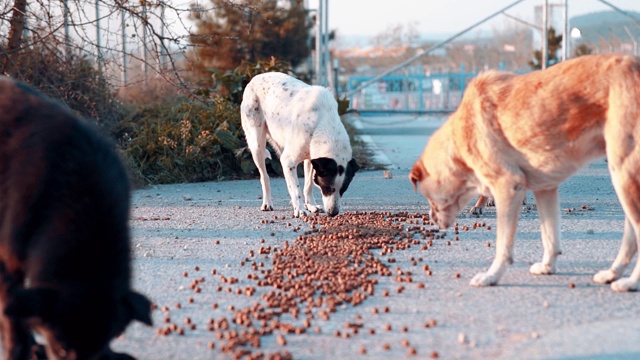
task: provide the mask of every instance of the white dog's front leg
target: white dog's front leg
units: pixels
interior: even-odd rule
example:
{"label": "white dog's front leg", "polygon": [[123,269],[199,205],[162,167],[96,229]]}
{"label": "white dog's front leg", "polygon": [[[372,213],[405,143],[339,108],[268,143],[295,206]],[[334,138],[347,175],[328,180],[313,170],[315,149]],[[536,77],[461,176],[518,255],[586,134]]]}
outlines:
{"label": "white dog's front leg", "polygon": [[541,237],[544,251],[542,261],[534,264],[530,268],[530,273],[538,275],[547,275],[555,273],[557,257],[561,252],[559,243],[560,235],[560,212],[558,194],[557,188],[549,190],[540,190],[534,192],[541,225]]}
{"label": "white dog's front leg", "polygon": [[284,175],[294,212],[292,216],[297,217],[309,215],[303,207],[303,204],[296,170],[297,164],[295,160],[291,159],[285,151],[281,156],[280,159]]}
{"label": "white dog's front leg", "polygon": [[323,211],[322,207],[317,204],[313,195],[313,168],[310,160],[304,160],[304,200],[305,208],[312,213],[318,213]]}
{"label": "white dog's front leg", "polygon": [[[596,283],[603,284],[611,283],[619,279],[622,275],[636,253],[638,248],[636,236],[632,225],[627,217],[625,220],[624,231],[619,251],[614,261],[609,269],[600,271],[594,275],[594,280]],[[615,286],[612,283],[612,288]]]}
{"label": "white dog's front leg", "polygon": [[514,240],[519,214],[520,204],[525,194],[524,190],[519,184],[511,187],[513,191],[503,191],[503,193],[494,192],[497,217],[497,227],[496,256],[491,266],[487,272],[479,273],[472,278],[470,285],[480,287],[496,285],[505,271],[508,265],[512,263],[512,256]]}

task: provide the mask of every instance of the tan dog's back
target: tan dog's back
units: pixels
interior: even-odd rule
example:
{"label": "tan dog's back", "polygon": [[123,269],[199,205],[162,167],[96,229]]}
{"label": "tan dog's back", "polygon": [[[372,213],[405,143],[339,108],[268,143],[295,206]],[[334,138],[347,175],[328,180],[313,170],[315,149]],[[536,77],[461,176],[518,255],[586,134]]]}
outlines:
{"label": "tan dog's back", "polygon": [[640,111],[640,62],[635,57],[619,54],[604,54],[579,57],[556,65],[546,70],[520,75],[491,71],[480,75],[469,84],[460,106],[432,137],[410,173],[410,180],[430,202],[430,218],[442,228],[450,226],[461,209],[476,195],[493,195],[495,199],[497,224],[496,256],[489,270],[476,275],[471,281],[471,285],[484,286],[496,284],[511,261],[521,201],[529,189],[534,193],[541,224],[541,234],[544,251],[542,261],[531,265],[530,272],[534,274],[553,274],[559,253],[560,222],[558,185],[594,158],[607,156],[612,181],[626,216],[622,245],[610,269],[598,272],[593,279],[598,283],[611,283],[615,291],[637,290],[640,283],[640,261],[628,278],[622,278],[624,271],[640,247]]}
{"label": "tan dog's back", "polygon": [[[480,75],[470,83],[462,106],[482,108],[463,110],[457,120],[481,122],[473,125],[486,131],[487,142],[478,141],[478,154],[490,164],[495,151],[511,151],[495,145],[501,144],[518,150],[513,159],[528,175],[528,187],[532,189],[563,181],[590,160],[606,155],[606,137],[616,141],[623,140],[631,129],[635,137],[640,137],[640,129],[637,125],[640,113],[637,105],[640,101],[640,65],[634,57],[622,55],[600,55],[576,59],[556,65],[547,70],[519,76],[511,74],[492,71]],[[609,160],[614,161],[623,154],[608,153]],[[499,171],[500,163],[486,170],[490,172]],[[491,140],[496,136],[503,136],[504,142]]]}

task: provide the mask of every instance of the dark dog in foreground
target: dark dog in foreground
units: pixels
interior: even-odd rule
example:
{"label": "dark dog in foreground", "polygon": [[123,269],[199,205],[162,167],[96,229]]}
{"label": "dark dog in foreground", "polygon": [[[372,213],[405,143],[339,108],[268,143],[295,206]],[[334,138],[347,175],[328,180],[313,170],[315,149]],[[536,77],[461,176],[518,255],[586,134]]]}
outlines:
{"label": "dark dog in foreground", "polygon": [[151,325],[149,299],[131,290],[130,245],[128,222],[130,194],[126,171],[112,145],[101,137],[97,131],[57,103],[39,94],[31,88],[5,77],[0,77],[0,326],[4,359],[30,359],[35,343],[32,331],[39,333],[46,342],[45,346],[48,359],[126,359],[129,355],[113,353],[109,347],[110,340],[123,332],[132,319]]}

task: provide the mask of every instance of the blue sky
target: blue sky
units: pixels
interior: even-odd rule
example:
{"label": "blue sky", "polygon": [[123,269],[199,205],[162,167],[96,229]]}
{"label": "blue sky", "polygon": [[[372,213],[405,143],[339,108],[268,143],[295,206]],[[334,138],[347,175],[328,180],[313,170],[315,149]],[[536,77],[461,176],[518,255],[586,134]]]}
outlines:
{"label": "blue sky", "polygon": [[[394,25],[412,23],[421,34],[451,34],[456,33],[511,4],[516,0],[356,0],[329,0],[329,28],[337,30],[339,36],[362,35],[373,36],[383,32]],[[569,17],[596,11],[611,9],[598,0],[569,0]],[[510,15],[515,16],[529,22],[534,22],[534,6],[543,4],[543,0],[525,0],[506,12]],[[626,10],[640,11],[640,0],[606,0],[608,2]],[[484,25],[484,29],[499,28],[511,20],[505,16],[500,15]],[[309,0],[309,6],[313,8],[317,7],[317,0]],[[564,0],[549,0],[549,4],[562,4]]]}

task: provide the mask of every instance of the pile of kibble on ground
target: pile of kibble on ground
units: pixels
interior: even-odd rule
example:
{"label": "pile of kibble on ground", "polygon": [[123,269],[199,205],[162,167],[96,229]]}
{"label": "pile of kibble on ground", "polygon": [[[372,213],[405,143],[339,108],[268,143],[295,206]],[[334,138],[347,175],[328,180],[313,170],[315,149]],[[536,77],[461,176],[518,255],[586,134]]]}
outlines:
{"label": "pile of kibble on ground", "polygon": [[[425,287],[422,283],[412,281],[412,272],[406,272],[397,267],[393,269],[395,258],[389,255],[394,252],[416,246],[424,250],[433,245],[433,241],[444,238],[446,234],[434,229],[426,213],[352,212],[332,218],[326,216],[302,217],[310,229],[280,248],[273,248],[265,245],[249,253],[242,265],[251,266],[253,271],[246,277],[254,282],[255,286],[236,287],[233,292],[239,296],[251,296],[260,288],[261,297],[256,299],[254,305],[241,308],[231,308],[233,316],[206,320],[207,330],[212,332],[214,341],[207,342],[207,347],[227,353],[235,358],[260,359],[289,359],[293,356],[286,349],[287,337],[313,332],[321,332],[317,322],[328,320],[332,313],[340,310],[344,305],[357,306],[374,294],[379,277],[391,277],[401,285],[396,290],[401,293],[406,286]],[[172,321],[169,315],[169,306],[161,306],[159,310],[165,314],[165,320],[157,330],[160,336],[181,335],[196,328],[194,320],[187,318],[182,325]],[[343,338],[376,333],[374,329],[367,329],[357,316],[355,321],[346,323],[342,331],[336,330],[333,335]],[[277,343],[283,346],[283,351],[265,354],[260,348],[261,338],[268,335],[275,336]],[[226,285],[238,284],[238,279],[224,276],[217,270],[211,270],[211,274],[218,277]],[[422,263],[421,269],[429,276],[432,270],[422,259],[412,257],[411,262],[414,266]],[[200,292],[206,278],[201,277],[191,281],[191,288],[196,292]],[[271,264],[265,267],[253,260],[257,255],[270,256]],[[406,341],[402,344],[409,356],[417,354],[418,350]],[[274,216],[272,220],[260,220],[263,224],[286,219]],[[435,320],[425,322],[424,327],[432,327],[438,325]],[[438,357],[438,352],[430,349],[426,355],[434,358]],[[373,311],[383,313],[389,312],[388,306]],[[477,222],[472,226],[488,228],[485,224]],[[361,347],[358,353],[366,355],[368,349]],[[380,295],[389,297],[389,290],[383,290]],[[458,234],[458,224],[452,230]],[[221,291],[223,286],[217,286],[217,291]],[[293,231],[301,231],[297,226]]]}

